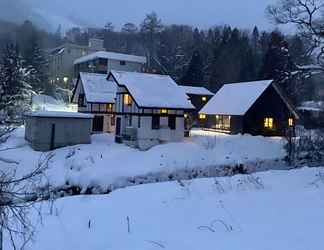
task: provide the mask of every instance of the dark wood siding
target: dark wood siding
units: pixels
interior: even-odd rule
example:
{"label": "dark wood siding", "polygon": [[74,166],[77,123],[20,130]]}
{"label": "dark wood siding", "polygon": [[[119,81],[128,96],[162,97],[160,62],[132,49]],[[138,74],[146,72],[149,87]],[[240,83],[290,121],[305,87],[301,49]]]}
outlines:
{"label": "dark wood siding", "polygon": [[[243,119],[243,132],[248,133],[254,135],[277,136],[284,136],[288,127],[288,118],[295,118],[291,113],[286,104],[271,85],[260,97],[253,105],[248,111],[245,115]],[[273,118],[273,128],[271,129],[264,127],[264,118]]]}

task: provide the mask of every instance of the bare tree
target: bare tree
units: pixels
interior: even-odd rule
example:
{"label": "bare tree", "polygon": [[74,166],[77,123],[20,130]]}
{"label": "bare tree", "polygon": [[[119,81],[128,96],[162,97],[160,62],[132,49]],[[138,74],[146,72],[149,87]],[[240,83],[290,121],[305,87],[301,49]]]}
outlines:
{"label": "bare tree", "polygon": [[301,36],[307,40],[309,44],[308,54],[312,54],[316,53],[318,63],[324,68],[323,56],[324,54],[324,25],[323,10],[324,4],[323,0],[280,0],[277,4],[268,6],[267,11],[269,18],[277,24],[292,24],[296,26]]}
{"label": "bare tree", "polygon": [[[34,208],[40,217],[38,202],[45,199],[48,199],[50,193],[49,190],[49,185],[40,185],[45,177],[44,173],[48,166],[48,162],[53,156],[53,154],[46,154],[41,157],[38,162],[36,167],[30,172],[24,175],[20,176],[17,173],[17,168],[7,167],[0,169],[0,250],[4,249],[3,248],[4,235],[8,236],[13,249],[24,249],[26,245],[33,237],[35,231],[34,224],[28,215]],[[2,135],[2,137],[7,136],[9,132]],[[48,188],[39,188],[42,186]]]}

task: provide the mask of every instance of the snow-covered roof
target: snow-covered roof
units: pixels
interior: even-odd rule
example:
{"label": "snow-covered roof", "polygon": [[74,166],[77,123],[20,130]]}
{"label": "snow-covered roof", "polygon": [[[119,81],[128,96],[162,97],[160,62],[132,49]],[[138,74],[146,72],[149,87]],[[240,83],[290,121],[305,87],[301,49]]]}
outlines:
{"label": "snow-covered roof", "polygon": [[200,87],[186,86],[185,86],[182,85],[178,87],[182,88],[185,92],[186,94],[199,95],[214,95],[214,93],[213,93],[204,87]]}
{"label": "snow-covered roof", "polygon": [[138,106],[142,107],[151,108],[190,109],[194,109],[194,108],[184,90],[178,86],[176,82],[168,75],[162,75],[142,73],[132,72],[118,71],[112,70],[111,73],[118,84],[126,87],[134,99]]}
{"label": "snow-covered roof", "polygon": [[80,113],[76,112],[72,112],[54,111],[39,111],[37,112],[33,112],[26,115],[28,116],[37,117],[41,117],[48,118],[46,117],[55,118],[72,118],[85,119],[89,119],[93,118],[93,115],[89,114]]}
{"label": "snow-covered roof", "polygon": [[263,81],[248,82],[229,84],[225,84],[215,95],[202,109],[200,113],[208,114],[231,115],[244,115],[255,102],[261,95],[271,84],[274,80],[267,80]]}
{"label": "snow-covered roof", "polygon": [[90,54],[77,59],[74,62],[74,64],[79,64],[85,62],[90,61],[101,58],[104,59],[116,60],[130,62],[135,62],[145,64],[147,61],[146,57],[119,53],[114,52],[98,51],[99,52],[92,53]]}
{"label": "snow-covered roof", "polygon": [[307,102],[303,102],[299,108],[298,106],[298,110],[309,111],[314,111],[323,112],[324,110],[324,102],[320,101],[305,101]]}
{"label": "snow-covered roof", "polygon": [[81,72],[80,74],[80,78],[82,82],[87,102],[98,103],[115,103],[115,100],[117,88],[115,82],[107,80],[107,75],[105,74],[87,73]]}

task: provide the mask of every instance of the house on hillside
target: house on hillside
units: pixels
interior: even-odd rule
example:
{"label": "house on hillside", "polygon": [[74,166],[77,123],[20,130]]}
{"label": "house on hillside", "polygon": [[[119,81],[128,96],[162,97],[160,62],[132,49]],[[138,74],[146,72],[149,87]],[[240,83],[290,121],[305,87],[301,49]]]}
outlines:
{"label": "house on hillside", "polygon": [[189,131],[192,127],[200,125],[199,124],[199,112],[202,108],[214,95],[214,93],[203,87],[201,87],[185,86],[181,85],[180,88],[182,88],[185,93],[189,96],[191,102],[195,108],[195,109],[190,111],[185,114],[185,125],[186,131]]}
{"label": "house on hillside", "polygon": [[119,53],[103,51],[99,51],[79,58],[74,61],[74,73],[76,77],[81,72],[87,72],[107,74],[112,70],[132,71],[139,72],[143,72],[147,61],[146,57]]}
{"label": "house on hillside", "polygon": [[107,81],[107,74],[86,73],[82,72],[79,75],[76,85],[73,92],[72,99],[72,103],[78,104],[78,112],[83,113],[88,113],[94,115],[92,127],[92,132],[96,133],[105,132],[114,132],[115,128],[115,99],[116,95],[117,87],[114,81]]}
{"label": "house on hillside", "polygon": [[254,135],[277,136],[284,136],[290,127],[294,127],[296,119],[300,119],[298,114],[279,88],[272,80],[266,80],[264,81],[248,82],[229,84],[225,84],[215,95],[202,109],[199,113],[200,120],[204,127],[218,131],[235,134],[238,133],[246,133]]}
{"label": "house on hillside", "polygon": [[46,50],[49,62],[49,77],[52,84],[57,84],[65,88],[69,87],[73,79],[74,73],[74,68],[73,64],[75,60],[88,54],[103,50],[103,40],[91,38],[88,46],[82,46],[72,43],[66,43],[58,47],[52,49]]}
{"label": "house on hillside", "polygon": [[116,142],[120,143],[124,142],[125,144],[145,150],[153,146],[163,142],[174,142],[183,140],[184,136],[184,114],[194,108],[185,92],[174,82],[170,76],[132,72],[118,71],[112,70],[108,76],[108,81],[114,81],[117,85],[116,112]]}

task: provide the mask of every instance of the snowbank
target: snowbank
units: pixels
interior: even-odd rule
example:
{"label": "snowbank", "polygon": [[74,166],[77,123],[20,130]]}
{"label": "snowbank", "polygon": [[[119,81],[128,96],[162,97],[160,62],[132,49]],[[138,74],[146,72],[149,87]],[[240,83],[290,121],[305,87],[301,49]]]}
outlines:
{"label": "snowbank", "polygon": [[[49,163],[49,168],[46,174],[50,183],[55,187],[66,188],[74,186],[80,187],[84,193],[89,188],[94,188],[97,193],[107,192],[125,186],[173,180],[225,175],[224,168],[241,164],[249,165],[256,170],[261,170],[265,168],[273,168],[277,165],[282,166],[281,159],[286,155],[283,148],[284,140],[277,138],[256,137],[247,135],[227,135],[216,133],[200,131],[192,131],[192,137],[181,143],[172,143],[160,145],[144,152],[119,144],[115,144],[113,135],[105,134],[92,136],[92,144],[69,147],[58,149],[52,152],[54,156]],[[0,156],[19,162],[17,173],[21,175],[31,170],[45,154],[33,151],[24,139],[24,129],[22,128],[15,132],[11,138],[4,144],[0,146]],[[8,166],[0,161],[0,167]],[[7,148],[14,148],[10,150],[2,151]]]}
{"label": "snowbank", "polygon": [[43,205],[43,224],[39,225],[35,240],[27,249],[40,250],[69,250],[73,249],[84,250],[92,249],[99,250],[151,250],[160,249],[177,250],[181,249],[192,250],[202,249],[207,250],[221,249],[226,250],[240,249],[259,250],[276,250],[280,249],[289,250],[319,250],[323,249],[322,237],[324,229],[323,209],[324,205],[324,168],[307,168],[299,170],[283,171],[273,171],[247,176],[240,176],[179,182],[146,185],[123,189],[104,196],[83,196],[61,199],[55,202],[51,214],[49,206]]}

